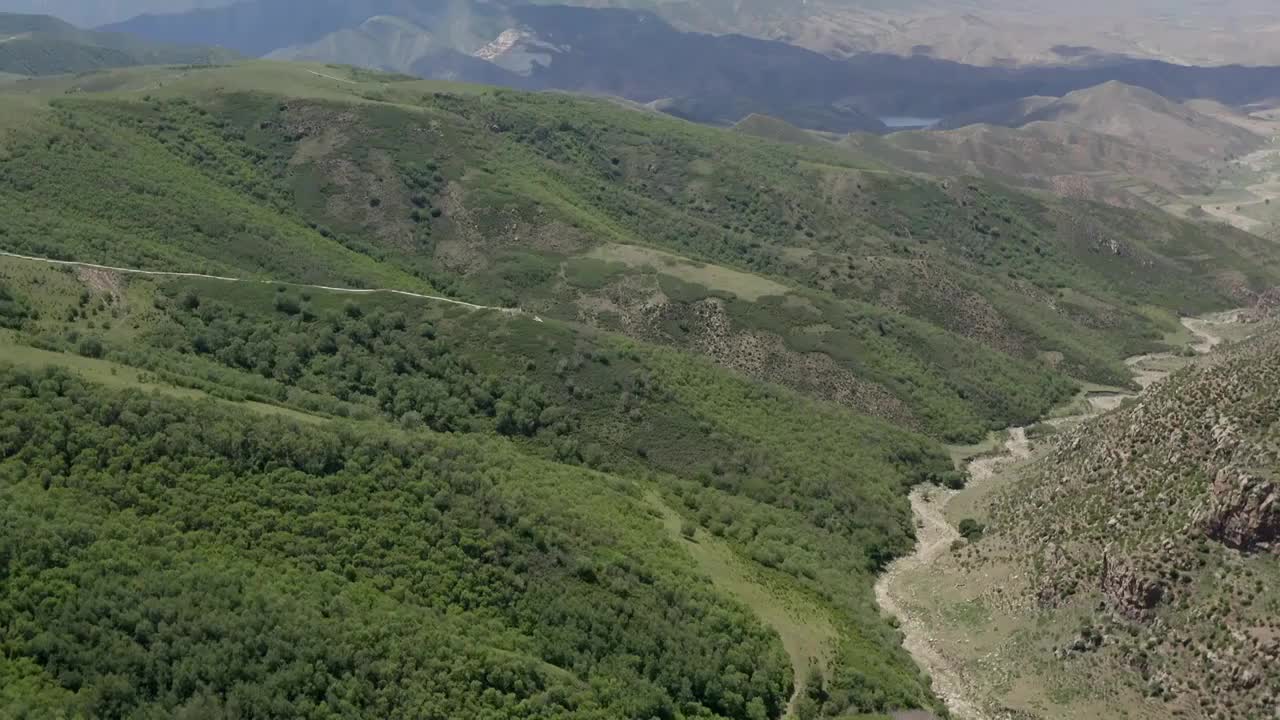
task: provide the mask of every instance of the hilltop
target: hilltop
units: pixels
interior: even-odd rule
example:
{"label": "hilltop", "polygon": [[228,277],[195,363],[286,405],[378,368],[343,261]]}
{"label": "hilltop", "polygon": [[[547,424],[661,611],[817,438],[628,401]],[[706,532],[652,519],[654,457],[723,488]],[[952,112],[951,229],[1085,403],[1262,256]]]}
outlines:
{"label": "hilltop", "polygon": [[85,3],[78,0],[6,0],[5,8],[13,12],[33,14],[37,13],[52,15],[86,29],[146,14],[179,13],[195,9],[221,6],[231,4],[234,0],[102,0],[91,3]]}
{"label": "hilltop", "polygon": [[[1123,139],[1129,143],[1152,152],[1162,151],[1180,160],[1203,163],[1216,159],[1246,154],[1264,145],[1268,139],[1238,125],[1198,111],[1189,106],[1171,101],[1147,89],[1114,81],[1070,93],[1058,99],[1025,98],[1001,118],[994,109],[977,113],[986,123],[1015,127],[1041,122],[1061,124]],[[957,127],[959,120],[945,120],[943,127]]]}
{"label": "hilltop", "polygon": [[[351,64],[432,78],[491,83],[529,90],[554,90],[620,96],[702,122],[731,126],[752,113],[770,114],[811,130],[885,132],[881,117],[910,116],[937,118],[973,111],[1035,95],[1058,97],[1113,80],[1140,86],[1174,100],[1211,99],[1234,106],[1271,100],[1280,92],[1280,68],[1265,66],[1196,67],[1158,60],[1110,57],[1098,62],[1032,64],[1028,67],[967,65],[924,52],[827,54],[777,38],[727,33],[671,17],[682,9],[695,13],[728,12],[725,5],[712,3],[693,11],[682,4],[652,3],[592,4],[591,8],[510,1],[492,2],[409,3],[392,0],[300,2],[296,0],[251,0],[226,7],[135,18],[108,27],[161,42],[224,46],[247,55]],[[777,9],[734,3],[735,15]],[[799,14],[822,11],[816,3],[791,8]],[[305,11],[306,23],[295,21]]]}
{"label": "hilltop", "polygon": [[106,68],[164,64],[212,64],[232,60],[237,56],[230,51],[197,47],[182,47],[148,42],[123,34],[84,31],[47,15],[24,15],[0,13],[0,73],[29,76],[75,73]]}
{"label": "hilltop", "polygon": [[[1224,185],[1235,180],[1265,189],[1256,174],[1265,168],[1267,149],[1277,129],[1275,122],[1210,101],[1176,103],[1141,88],[1112,82],[1057,98],[1037,96],[999,104],[943,120],[931,129],[896,132],[886,135],[813,133],[781,121],[752,118],[737,125],[737,131],[784,142],[825,147],[830,151],[917,172],[979,175],[1017,186],[1046,190],[1065,196],[1089,198],[1127,207],[1163,208],[1181,216],[1213,194],[1234,197]],[[1255,229],[1257,222],[1235,222],[1244,229]],[[1262,206],[1262,197],[1248,196],[1252,204]]]}
{"label": "hilltop", "polygon": [[[150,87],[150,98],[103,92],[55,102],[43,129],[14,146],[7,202],[16,214],[4,243],[11,250],[135,266],[157,265],[333,284],[429,287],[486,304],[506,304],[700,352],[750,375],[829,397],[861,409],[949,439],[970,439],[1043,411],[1069,390],[1068,377],[1118,384],[1127,380],[1120,358],[1160,347],[1176,313],[1224,308],[1277,283],[1270,245],[1224,228],[1203,228],[1159,215],[1035,197],[979,181],[904,176],[818,151],[812,153],[620,108],[613,103],[422,82],[332,68],[263,64],[190,71],[158,88],[132,72],[48,83],[47,91]],[[76,188],[120,176],[110,148],[128,146],[138,159],[131,192],[103,196]],[[56,129],[97,139],[42,147],[39,133]],[[47,165],[39,174],[21,171],[35,156]],[[99,243],[103,230],[128,242]]]}
{"label": "hilltop", "polygon": [[[1280,63],[1276,53],[1274,8],[1259,0],[1231,0],[1176,9],[1142,0],[1064,4],[1038,0],[1032,3],[991,0],[885,2],[881,0],[788,0],[781,2],[688,2],[681,0],[582,0],[578,2],[535,0],[526,4],[576,5],[650,11],[681,30],[719,35],[734,34],[794,44],[838,59],[862,53],[891,54],[904,57],[921,56],[986,66],[1090,65],[1132,58],[1163,61],[1184,65],[1260,65]],[[86,4],[75,0],[7,0],[6,9],[19,12],[51,14],[85,27],[123,22],[144,14],[174,14],[233,5],[232,0],[114,0]],[[399,12],[409,12],[425,3],[398,3]],[[369,12],[361,20],[388,11]]]}

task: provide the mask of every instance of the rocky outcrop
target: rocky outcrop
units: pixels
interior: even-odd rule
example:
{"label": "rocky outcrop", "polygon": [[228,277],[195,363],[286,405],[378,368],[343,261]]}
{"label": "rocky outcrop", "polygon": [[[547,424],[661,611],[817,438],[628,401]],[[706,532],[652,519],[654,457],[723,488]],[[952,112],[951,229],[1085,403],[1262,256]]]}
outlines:
{"label": "rocky outcrop", "polygon": [[1203,528],[1208,536],[1230,547],[1245,551],[1269,550],[1280,554],[1280,487],[1274,482],[1228,467],[1218,472],[1200,519]]}
{"label": "rocky outcrop", "polygon": [[1255,322],[1274,317],[1280,309],[1280,287],[1268,289],[1256,295],[1253,305],[1244,314],[1246,320]]}
{"label": "rocky outcrop", "polygon": [[1109,551],[1103,552],[1100,588],[1109,605],[1116,611],[1132,620],[1141,620],[1150,616],[1152,612],[1165,597],[1166,589],[1160,581],[1149,576],[1133,565],[1113,559]]}
{"label": "rocky outcrop", "polygon": [[1082,674],[1092,673],[1104,685],[1120,678],[1170,710],[1208,720],[1273,717],[1280,694],[1280,630],[1272,604],[1275,592],[1271,571],[1280,548],[1280,326],[1263,320],[1251,339],[1228,341],[1206,358],[1150,387],[1139,398],[1089,422],[1063,427],[1051,437],[1049,453],[1027,466],[1019,481],[993,500],[989,526],[996,528],[988,545],[1003,541],[1017,556],[1030,590],[1015,600],[1058,623],[1087,624],[1075,634],[1061,624],[1055,627],[1055,656]]}
{"label": "rocky outcrop", "polygon": [[1056,543],[1050,542],[1042,552],[1041,561],[1042,571],[1037,574],[1034,582],[1036,595],[1036,604],[1043,609],[1049,609],[1059,607],[1076,592],[1078,584],[1073,571],[1080,565],[1079,560],[1070,556]]}

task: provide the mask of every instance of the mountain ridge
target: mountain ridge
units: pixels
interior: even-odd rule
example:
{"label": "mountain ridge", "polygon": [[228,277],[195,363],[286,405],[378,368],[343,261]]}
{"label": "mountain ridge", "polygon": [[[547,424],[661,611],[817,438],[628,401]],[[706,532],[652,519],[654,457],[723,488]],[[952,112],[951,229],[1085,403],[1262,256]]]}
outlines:
{"label": "mountain ridge", "polygon": [[[678,30],[657,14],[620,9],[506,4],[425,5],[404,0],[364,0],[358,5],[332,3],[310,6],[310,23],[305,27],[289,22],[297,0],[258,0],[227,8],[138,19],[112,27],[150,37],[182,42],[226,45],[251,55],[305,53],[297,48],[323,42],[325,36],[354,28],[373,16],[394,15],[426,28],[440,46],[470,56],[505,33],[530,45],[509,68],[525,78],[495,73],[450,53],[439,55],[445,70],[434,69],[430,61],[403,64],[393,70],[460,80],[499,81],[525,89],[550,89],[618,95],[640,103],[661,100],[692,118],[729,126],[752,112],[783,116],[797,125],[833,131],[866,130],[884,132],[879,116],[945,117],[1037,94],[1057,97],[1113,79],[1140,85],[1176,100],[1203,97],[1237,105],[1280,94],[1280,68],[1195,68],[1166,63],[1115,58],[1093,65],[1070,67],[977,67],[925,57],[858,54],[841,60],[789,44],[732,34],[714,35]],[[314,53],[295,55],[328,62],[351,57],[339,51],[327,58]],[[371,61],[377,68],[394,64],[389,57]],[[567,48],[560,35],[583,41]]]}
{"label": "mountain ridge", "polygon": [[189,47],[151,43],[126,34],[85,31],[48,15],[27,15],[0,13],[0,72],[26,76],[34,76],[80,72],[102,68],[165,64],[212,64],[235,59],[237,54],[210,47]]}
{"label": "mountain ridge", "polygon": [[1208,100],[1176,104],[1145,90],[1113,82],[1054,98],[1037,96],[942,120],[935,128],[894,132],[878,138],[855,133],[845,136],[809,132],[793,125],[759,119],[737,125],[740,131],[787,142],[824,146],[918,172],[978,174],[1012,184],[1132,206],[1170,207],[1172,211],[1214,190],[1234,160],[1265,149],[1278,129],[1274,122],[1244,114]]}

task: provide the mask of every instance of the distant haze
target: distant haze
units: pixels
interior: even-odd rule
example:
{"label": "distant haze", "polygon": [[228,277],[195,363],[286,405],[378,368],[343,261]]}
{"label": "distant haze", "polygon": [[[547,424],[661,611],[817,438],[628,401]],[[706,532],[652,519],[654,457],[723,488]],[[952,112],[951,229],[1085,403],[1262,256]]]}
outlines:
{"label": "distant haze", "polygon": [[145,13],[178,13],[201,8],[216,7],[231,4],[237,0],[0,0],[0,12],[43,14],[52,15],[82,27],[89,28],[130,18]]}
{"label": "distant haze", "polygon": [[[1280,65],[1280,4],[1272,0],[1053,0],[514,0],[509,2],[482,0],[396,0],[389,10],[366,13],[348,25],[356,26],[376,15],[410,16],[470,9],[485,14],[495,6],[566,5],[652,10],[680,30],[717,34],[736,34],[781,41],[838,58],[870,53],[927,57],[983,66],[1034,65],[1084,65],[1121,57],[1157,60],[1183,65]],[[0,0],[0,12],[47,13],[86,28],[122,22],[144,13],[171,14],[234,4],[243,0]],[[338,3],[316,1],[314,12],[310,2],[300,1],[279,30],[304,28],[337,6],[346,15],[359,15],[367,7],[387,5],[386,0],[348,0]],[[257,35],[272,28],[256,27]]]}
{"label": "distant haze", "polygon": [[[1208,17],[1274,12],[1276,8],[1272,0],[1080,0],[1067,4],[1052,0],[773,0],[766,2],[731,3],[713,0],[702,0],[708,7],[701,11],[706,14],[733,14],[735,9],[746,15],[768,15],[761,8],[770,7],[779,14],[821,14],[825,11],[840,10],[911,13],[925,11],[937,14],[979,12],[1025,12],[1029,14],[1052,13],[1062,15],[1193,15]],[[0,0],[0,12],[50,14],[82,27],[90,27],[124,20],[142,14],[180,13],[193,9],[229,5],[239,0]],[[556,4],[642,8],[676,8],[689,4],[676,0],[528,0],[528,4]],[[675,14],[682,15],[689,11],[674,10]]]}

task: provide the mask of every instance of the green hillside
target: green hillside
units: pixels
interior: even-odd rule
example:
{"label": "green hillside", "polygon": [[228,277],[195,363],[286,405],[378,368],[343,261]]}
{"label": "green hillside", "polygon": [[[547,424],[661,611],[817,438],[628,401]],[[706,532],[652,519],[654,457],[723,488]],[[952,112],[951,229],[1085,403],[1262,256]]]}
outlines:
{"label": "green hillside", "polygon": [[[941,442],[980,440],[990,429],[1032,421],[1075,393],[1078,380],[1127,383],[1122,356],[1163,347],[1180,313],[1227,307],[1280,279],[1274,248],[1251,236],[1129,211],[1030,195],[976,180],[906,175],[849,156],[778,144],[584,99],[410,80],[337,67],[262,62],[211,68],[137,68],[0,86],[0,251],[211,278],[137,273],[0,256],[0,578],[0,708],[22,717],[247,717],[816,718],[941,707],[873,600],[873,575],[915,542],[907,491],[917,483],[964,484]],[[496,308],[477,309],[377,288],[452,297]]]}
{"label": "green hillside", "polygon": [[188,65],[226,62],[236,57],[235,53],[213,48],[181,47],[152,43],[121,34],[85,31],[49,16],[0,13],[0,73],[35,76],[77,73],[108,68],[163,64]]}
{"label": "green hillside", "polygon": [[[1063,376],[1114,384],[1127,381],[1121,357],[1156,348],[1176,324],[1171,313],[1203,311],[1237,304],[1240,292],[1271,285],[1278,274],[1271,248],[1255,237],[1107,207],[1020,194],[981,181],[900,176],[824,153],[773,144],[592,101],[384,78],[333,67],[260,64],[183,72],[155,89],[143,72],[116,72],[76,81],[76,88],[113,91],[55,100],[40,127],[14,136],[0,198],[11,218],[0,244],[13,251],[141,266],[370,286],[425,287],[488,304],[504,304],[706,354],[744,373],[824,396],[835,385],[844,404],[950,440],[975,440],[991,429],[1033,419],[1072,391]],[[69,81],[54,81],[30,91],[58,93]]]}
{"label": "green hillside", "polygon": [[[767,593],[815,604],[839,632],[835,645],[821,649],[824,694],[833,709],[882,710],[930,705],[929,692],[870,598],[871,572],[912,543],[904,492],[910,484],[952,476],[942,448],[919,436],[726,373],[692,357],[556,323],[387,295],[361,296],[275,285],[143,277],[1,260],[3,330],[7,420],[0,471],[11,578],[0,611],[7,616],[8,674],[23,681],[3,700],[36,712],[81,707],[90,717],[133,709],[169,713],[178,708],[269,707],[272,713],[321,717],[334,707],[395,718],[423,704],[440,712],[513,717],[777,717],[795,681],[778,640],[721,589],[707,584],[666,533],[648,494],[740,552]],[[181,648],[192,669],[155,670],[163,648]],[[111,549],[122,545],[154,548],[126,569]],[[87,646],[74,638],[83,621],[101,628],[102,640]],[[49,537],[49,555],[24,553],[33,537]],[[367,657],[399,658],[384,670],[362,666]],[[325,679],[295,674],[322,660]],[[336,684],[347,689],[341,705],[322,693]],[[255,639],[264,623],[273,628],[269,650]],[[387,695],[386,685],[416,687],[415,693]],[[163,636],[135,635],[143,620]],[[191,587],[217,589],[197,600]]]}

